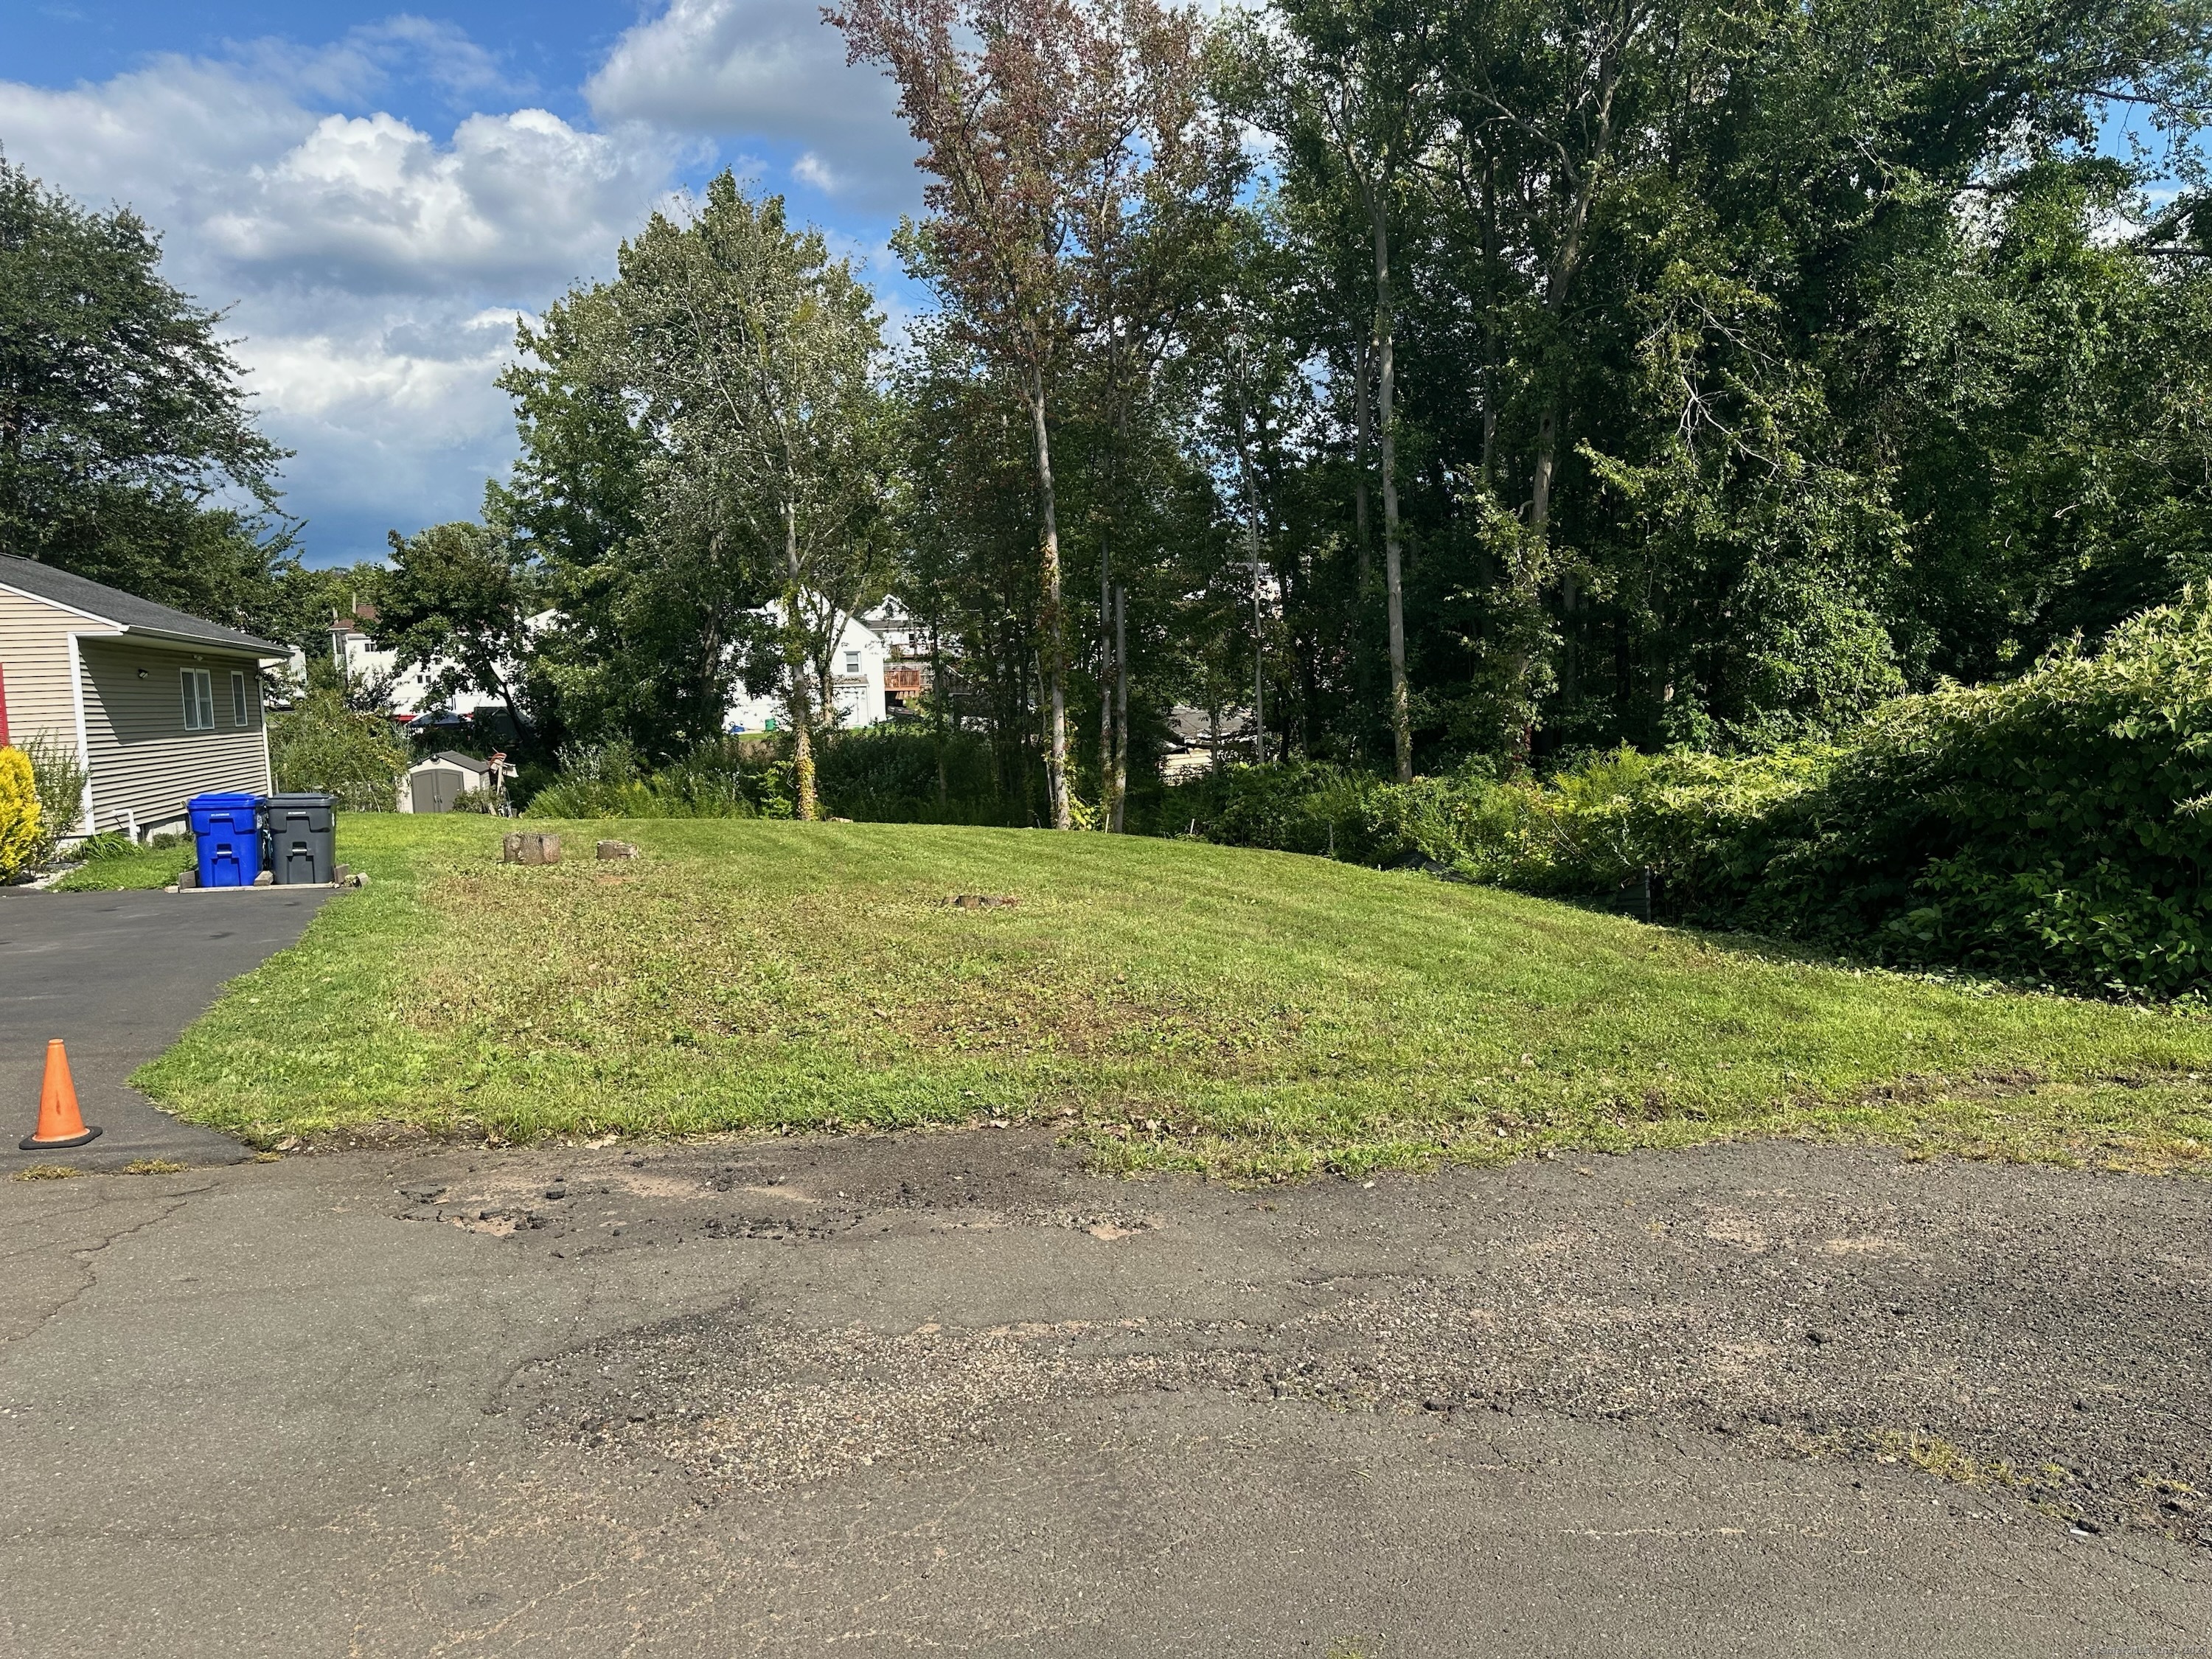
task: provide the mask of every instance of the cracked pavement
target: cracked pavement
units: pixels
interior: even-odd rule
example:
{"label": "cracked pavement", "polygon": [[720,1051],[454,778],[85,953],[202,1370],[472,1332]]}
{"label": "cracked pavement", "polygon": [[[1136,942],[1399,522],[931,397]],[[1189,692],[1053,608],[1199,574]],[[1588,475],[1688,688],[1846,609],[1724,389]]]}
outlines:
{"label": "cracked pavement", "polygon": [[2212,1182],[1909,1161],[1888,1152],[1781,1142],[1259,1189],[1100,1177],[1040,1131],[682,1145],[347,1152],[172,1175],[1,1183],[0,1654],[1346,1654],[2185,1653],[2212,1649]]}

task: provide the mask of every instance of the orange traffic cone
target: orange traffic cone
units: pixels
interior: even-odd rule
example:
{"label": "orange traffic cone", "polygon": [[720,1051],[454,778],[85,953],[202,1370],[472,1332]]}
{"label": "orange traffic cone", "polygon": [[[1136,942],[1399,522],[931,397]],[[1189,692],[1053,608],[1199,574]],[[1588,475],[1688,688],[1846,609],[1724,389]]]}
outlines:
{"label": "orange traffic cone", "polygon": [[49,1041],[36,1132],[19,1143],[20,1150],[31,1151],[74,1147],[88,1143],[102,1133],[99,1127],[88,1127],[84,1124],[62,1039]]}

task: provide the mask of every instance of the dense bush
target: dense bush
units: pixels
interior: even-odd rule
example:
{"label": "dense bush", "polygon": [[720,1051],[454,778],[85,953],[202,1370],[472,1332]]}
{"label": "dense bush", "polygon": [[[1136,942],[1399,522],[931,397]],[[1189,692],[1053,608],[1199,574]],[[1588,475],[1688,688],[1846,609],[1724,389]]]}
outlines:
{"label": "dense bush", "polygon": [[[526,810],[532,816],[550,817],[792,817],[796,810],[793,770],[787,742],[732,737],[703,742],[680,759],[654,769],[624,743],[564,750],[558,775],[528,793]],[[868,822],[994,823],[1006,821],[994,789],[991,751],[981,738],[949,734],[942,743],[925,729],[885,726],[829,735],[816,746],[817,786],[822,815]]]}
{"label": "dense bush", "polygon": [[30,866],[42,842],[40,804],[30,759],[18,748],[0,747],[0,884],[13,880]]}
{"label": "dense bush", "polygon": [[2094,653],[2069,645],[2015,681],[1972,690],[1954,687],[1887,706],[1820,787],[1784,803],[1757,828],[1735,914],[1744,924],[1833,942],[1863,941],[1887,961],[1944,963],[2071,987],[2174,994],[2212,983],[2212,898],[2204,882],[2212,852],[2212,592],[2192,591],[2180,602],[2125,622]]}
{"label": "dense bush", "polygon": [[1170,791],[1164,819],[1212,839],[1382,864],[1440,864],[1467,878],[1561,896],[1603,894],[1647,869],[1658,876],[1660,913],[1675,919],[1795,937],[1896,964],[1953,966],[2080,990],[2171,996],[2212,984],[2212,903],[2204,877],[2212,853],[2212,595],[2192,592],[2182,604],[2137,616],[2093,653],[2071,645],[2015,681],[1894,700],[1845,745],[1796,747],[1743,757],[1613,751],[1542,780],[1495,781],[1476,774],[1396,785],[1317,766],[1243,769]]}
{"label": "dense bush", "polygon": [[353,709],[336,686],[319,686],[301,695],[290,708],[270,714],[268,730],[272,773],[280,791],[322,791],[334,795],[341,806],[353,811],[395,811],[399,778],[410,763],[410,752],[385,715]]}
{"label": "dense bush", "polygon": [[27,863],[33,867],[51,861],[62,838],[76,826],[81,817],[88,772],[73,745],[43,732],[25,740],[18,746],[31,767],[40,811],[38,836]]}
{"label": "dense bush", "polygon": [[995,823],[1027,819],[1010,814],[999,800],[994,786],[991,749],[983,738],[969,733],[936,734],[923,726],[885,725],[833,735],[817,750],[817,783],[825,813],[863,822]]}
{"label": "dense bush", "polygon": [[774,745],[757,740],[725,738],[703,741],[681,758],[656,771],[648,769],[635,750],[622,743],[562,750],[559,775],[529,795],[527,814],[542,817],[791,817],[795,809],[790,763]]}
{"label": "dense bush", "polygon": [[1489,771],[1481,769],[1399,785],[1328,764],[1296,762],[1266,767],[1238,766],[1167,789],[1157,813],[1158,828],[1232,844],[1318,854],[1382,866],[1425,863],[1461,866],[1481,836],[1476,820],[1490,807],[1493,787]]}

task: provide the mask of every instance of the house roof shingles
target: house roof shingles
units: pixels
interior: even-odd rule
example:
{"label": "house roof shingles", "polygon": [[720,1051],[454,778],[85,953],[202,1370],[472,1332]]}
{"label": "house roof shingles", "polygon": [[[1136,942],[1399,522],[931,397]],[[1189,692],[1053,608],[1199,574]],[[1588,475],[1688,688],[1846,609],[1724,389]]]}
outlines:
{"label": "house roof shingles", "polygon": [[252,652],[264,658],[289,656],[288,648],[51,566],[14,556],[0,555],[0,585],[97,617],[130,631],[190,642]]}

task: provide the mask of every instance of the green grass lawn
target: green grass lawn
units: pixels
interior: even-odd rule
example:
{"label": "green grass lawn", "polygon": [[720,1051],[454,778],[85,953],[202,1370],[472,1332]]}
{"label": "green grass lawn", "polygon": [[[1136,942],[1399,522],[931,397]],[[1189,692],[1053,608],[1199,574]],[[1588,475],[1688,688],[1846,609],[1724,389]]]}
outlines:
{"label": "green grass lawn", "polygon": [[175,881],[179,872],[193,862],[193,851],[188,842],[163,846],[130,848],[88,860],[55,884],[56,891],[119,890],[163,887]]}
{"label": "green grass lawn", "polygon": [[[2212,1019],[1855,972],[1513,895],[1288,855],[1146,839],[974,829],[715,820],[537,826],[567,830],[571,861],[544,868],[499,864],[500,822],[478,817],[346,816],[338,854],[373,880],[326,906],[300,945],[241,980],[137,1081],[185,1115],[268,1144],[289,1136],[338,1139],[392,1123],[502,1137],[909,1126],[997,1118],[1060,1121],[1118,1167],[1180,1165],[1249,1176],[1516,1156],[1571,1147],[1620,1150],[1770,1131],[1878,1139],[1926,1152],[2212,1169]],[[594,863],[591,840],[612,834],[641,844],[635,865]],[[957,893],[1017,896],[1013,908],[951,908]]]}

